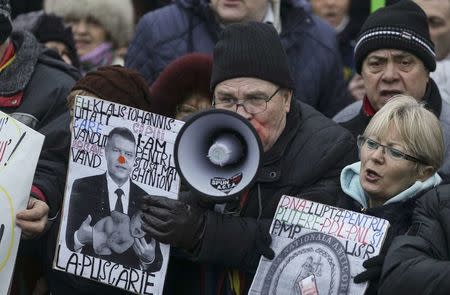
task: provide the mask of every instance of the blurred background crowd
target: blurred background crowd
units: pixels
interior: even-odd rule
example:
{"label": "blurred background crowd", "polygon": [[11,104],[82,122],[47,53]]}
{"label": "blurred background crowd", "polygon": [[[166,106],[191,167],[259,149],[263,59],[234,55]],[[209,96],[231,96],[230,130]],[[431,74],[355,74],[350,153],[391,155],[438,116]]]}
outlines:
{"label": "blurred background crowd", "polygon": [[[74,81],[105,66],[118,65],[138,72],[148,88],[146,107],[150,104],[153,112],[180,119],[194,112],[210,108],[212,97],[210,86],[212,62],[212,52],[222,30],[227,24],[239,22],[260,21],[273,24],[278,33],[289,60],[294,85],[294,98],[310,105],[326,116],[340,122],[346,122],[344,108],[356,104],[358,112],[369,91],[355,61],[354,50],[362,27],[368,16],[378,8],[399,2],[391,0],[246,0],[245,9],[235,14],[218,0],[10,0],[11,10],[12,31],[29,31],[39,43],[51,50],[51,55],[68,65],[66,72],[71,72]],[[431,39],[435,48],[436,70],[429,74],[439,90],[443,103],[450,103],[450,0],[414,0],[426,13]],[[41,268],[37,265],[30,267],[36,260],[23,254],[18,261],[17,270],[28,268],[27,272],[16,272],[12,294],[46,294],[47,289]],[[132,105],[142,108],[143,101]],[[131,104],[127,101],[117,101],[123,103]]]}

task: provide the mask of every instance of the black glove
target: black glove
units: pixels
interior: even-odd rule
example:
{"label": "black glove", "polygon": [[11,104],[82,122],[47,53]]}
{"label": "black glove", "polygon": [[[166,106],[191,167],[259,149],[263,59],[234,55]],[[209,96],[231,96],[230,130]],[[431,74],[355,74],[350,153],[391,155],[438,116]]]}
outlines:
{"label": "black glove", "polygon": [[364,261],[363,265],[366,269],[366,270],[354,277],[354,283],[362,283],[368,281],[378,281],[381,275],[383,263],[384,263],[385,256],[384,254],[380,254],[377,256],[375,256],[371,258]]}
{"label": "black glove", "polygon": [[143,230],[160,242],[191,251],[197,246],[203,237],[205,222],[205,211],[196,206],[187,204],[183,202],[159,196],[144,196],[142,209],[144,222],[142,226]]}
{"label": "black glove", "polygon": [[273,250],[270,247],[272,240],[270,233],[270,228],[271,220],[263,220],[258,222],[258,231],[256,237],[256,248],[258,253],[268,259],[271,260],[274,258],[275,254]]}

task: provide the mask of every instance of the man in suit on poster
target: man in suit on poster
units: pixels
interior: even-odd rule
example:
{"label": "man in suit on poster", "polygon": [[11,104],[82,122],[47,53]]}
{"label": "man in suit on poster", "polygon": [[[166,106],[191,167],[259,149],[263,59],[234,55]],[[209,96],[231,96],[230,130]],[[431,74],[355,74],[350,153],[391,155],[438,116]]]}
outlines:
{"label": "man in suit on poster", "polygon": [[107,173],[76,179],[73,184],[70,201],[66,233],[66,244],[70,250],[124,265],[130,267],[146,270],[150,272],[158,271],[162,264],[162,256],[159,243],[153,239],[149,242],[144,238],[145,234],[140,228],[140,216],[139,211],[142,199],[147,193],[131,180],[130,176],[136,156],[136,141],[132,132],[128,128],[117,127],[110,131],[105,149],[105,156],[107,164]]}

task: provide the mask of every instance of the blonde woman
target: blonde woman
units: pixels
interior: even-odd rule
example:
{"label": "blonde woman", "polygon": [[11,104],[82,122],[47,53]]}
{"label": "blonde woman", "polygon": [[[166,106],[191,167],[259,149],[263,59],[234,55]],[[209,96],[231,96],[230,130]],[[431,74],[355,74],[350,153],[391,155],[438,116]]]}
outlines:
{"label": "blonde woman", "polygon": [[411,224],[411,219],[413,207],[416,200],[427,191],[435,187],[441,182],[441,178],[436,172],[441,166],[444,156],[444,146],[442,132],[438,118],[413,98],[405,95],[397,95],[376,113],[363,133],[357,140],[359,149],[360,161],[344,168],[341,174],[341,187],[348,197],[351,205],[346,207],[388,220],[391,225],[379,256],[367,260],[363,265],[368,269],[354,278],[356,283],[370,281],[369,289],[365,294],[376,294],[378,282],[385,254],[394,237],[405,233]]}

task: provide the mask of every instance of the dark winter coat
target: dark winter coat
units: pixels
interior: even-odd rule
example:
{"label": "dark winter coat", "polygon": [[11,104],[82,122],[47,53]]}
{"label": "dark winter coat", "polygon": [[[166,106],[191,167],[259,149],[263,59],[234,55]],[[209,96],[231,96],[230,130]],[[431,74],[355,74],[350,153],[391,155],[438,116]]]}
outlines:
{"label": "dark winter coat", "polygon": [[[405,234],[411,225],[412,214],[416,200],[420,197],[420,195],[403,202],[396,202],[373,208],[363,208],[359,203],[354,200],[346,200],[340,207],[384,219],[388,220],[390,224],[387,234],[382,247],[380,251],[380,255],[386,255],[387,252],[394,238],[397,236]],[[370,283],[368,288],[364,294],[368,295],[376,294],[379,287],[379,280],[372,280]]]}
{"label": "dark winter coat", "polygon": [[396,238],[388,252],[383,268],[380,287],[380,294],[431,294],[435,295],[444,294],[449,294],[450,290],[450,218],[450,185],[444,185],[430,191],[418,201],[412,217],[412,225],[407,234]]}
{"label": "dark winter coat", "polygon": [[[356,149],[355,142],[349,132],[325,117],[306,104],[293,102],[291,106],[291,111],[288,115],[286,127],[271,150],[264,154],[262,168],[256,182],[250,189],[247,201],[238,214],[221,214],[211,210],[207,212],[203,241],[193,259],[204,264],[194,264],[182,259],[172,258],[166,279],[164,294],[227,294],[217,292],[215,282],[218,273],[226,269],[239,269],[245,273],[245,291],[249,288],[260,257],[259,241],[261,237],[260,232],[269,232],[269,226],[277,205],[282,195],[299,196],[329,205],[336,205],[343,194],[340,188],[339,177],[342,168],[356,159]],[[233,206],[229,203],[228,208]]]}
{"label": "dark winter coat", "polygon": [[[296,85],[295,96],[330,117],[343,108],[352,101],[349,96],[343,78],[343,69],[340,59],[335,33],[330,27],[318,18],[305,11],[298,0],[282,0],[281,7],[282,30],[280,37],[289,59],[294,80]],[[194,52],[212,53],[222,29],[209,5],[209,0],[177,0],[175,3],[149,13],[143,16],[137,25],[135,35],[129,47],[125,62],[126,67],[138,70],[151,85],[163,69],[175,59],[187,53]]]}
{"label": "dark winter coat", "polygon": [[76,69],[65,64],[53,51],[44,49],[29,32],[14,32],[11,36],[15,49],[16,55],[13,61],[0,75],[0,110],[4,112],[45,136],[44,144],[39,159],[32,185],[42,191],[50,208],[49,216],[50,220],[57,215],[61,207],[64,191],[70,142],[69,119],[69,114],[66,104],[66,99],[73,85],[80,76]]}

